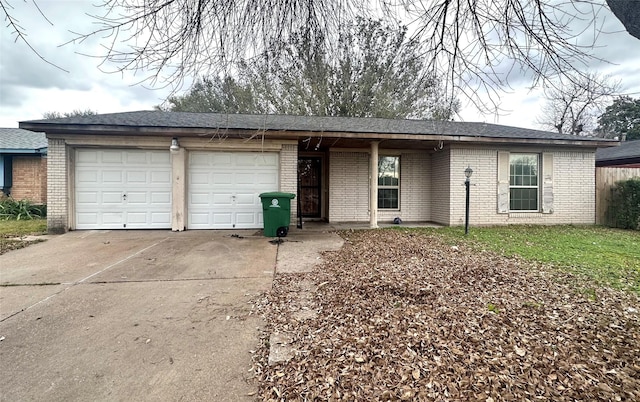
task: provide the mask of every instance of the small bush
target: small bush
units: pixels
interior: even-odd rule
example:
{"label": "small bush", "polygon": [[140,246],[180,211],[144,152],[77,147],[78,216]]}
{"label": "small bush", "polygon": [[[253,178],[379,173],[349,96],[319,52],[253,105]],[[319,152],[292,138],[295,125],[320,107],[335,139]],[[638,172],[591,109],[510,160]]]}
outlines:
{"label": "small bush", "polygon": [[633,178],[628,180],[617,182],[614,188],[613,194],[612,211],[615,227],[627,229],[640,230],[640,178]]}
{"label": "small bush", "polygon": [[11,198],[5,198],[0,200],[0,220],[22,220],[41,219],[46,217],[46,205],[37,205],[25,200],[18,201]]}

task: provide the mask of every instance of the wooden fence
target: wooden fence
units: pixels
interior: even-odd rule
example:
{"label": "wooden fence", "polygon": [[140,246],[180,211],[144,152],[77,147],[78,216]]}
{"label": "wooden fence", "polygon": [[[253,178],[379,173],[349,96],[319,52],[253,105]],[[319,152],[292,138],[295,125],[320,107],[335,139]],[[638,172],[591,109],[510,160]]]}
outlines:
{"label": "wooden fence", "polygon": [[605,167],[596,167],[596,224],[605,225],[612,225],[613,223],[610,209],[610,205],[613,189],[616,182],[630,179],[634,177],[640,177],[640,168],[627,168]]}

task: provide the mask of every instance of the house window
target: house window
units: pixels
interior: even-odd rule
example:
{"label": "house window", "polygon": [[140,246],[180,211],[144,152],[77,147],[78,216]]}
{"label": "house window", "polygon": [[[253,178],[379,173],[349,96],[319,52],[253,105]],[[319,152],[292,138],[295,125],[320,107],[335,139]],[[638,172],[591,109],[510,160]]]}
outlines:
{"label": "house window", "polygon": [[396,156],[380,156],[378,162],[378,209],[399,209],[399,192],[400,158]]}
{"label": "house window", "polygon": [[509,184],[509,207],[511,211],[538,211],[539,197],[539,156],[536,154],[510,154],[509,159],[509,167],[510,171]]}

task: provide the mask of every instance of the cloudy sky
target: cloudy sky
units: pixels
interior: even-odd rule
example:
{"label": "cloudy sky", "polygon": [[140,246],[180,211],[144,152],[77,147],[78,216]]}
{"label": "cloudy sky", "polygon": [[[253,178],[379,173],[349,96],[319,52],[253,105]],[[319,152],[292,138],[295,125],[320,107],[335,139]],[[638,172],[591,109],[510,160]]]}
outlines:
{"label": "cloudy sky", "polygon": [[[80,53],[96,54],[99,50],[98,39],[78,45],[58,46],[74,37],[70,31],[83,32],[90,30],[92,22],[86,14],[95,14],[92,1],[38,0],[37,3],[47,19],[42,16],[31,0],[1,0],[6,4],[14,7],[11,13],[17,19],[28,35],[29,42],[44,58],[69,72],[63,71],[43,61],[21,41],[16,42],[11,30],[5,27],[6,20],[0,28],[0,127],[17,127],[19,121],[42,118],[44,112],[67,112],[77,109],[91,109],[100,113],[108,113],[138,110],[148,110],[163,101],[170,91],[165,88],[150,88],[136,84],[145,76],[102,72],[99,66],[100,60],[82,55]],[[599,14],[599,20],[606,34],[600,34],[594,53],[599,57],[612,63],[594,62],[585,68],[614,76],[622,81],[623,92],[636,97],[640,96],[640,41],[627,34],[617,19],[607,12]],[[527,88],[528,80],[512,80],[512,88],[500,96],[502,115],[481,115],[470,105],[463,104],[462,119],[468,121],[480,121],[540,129],[536,122],[542,102],[540,91],[531,91]]]}

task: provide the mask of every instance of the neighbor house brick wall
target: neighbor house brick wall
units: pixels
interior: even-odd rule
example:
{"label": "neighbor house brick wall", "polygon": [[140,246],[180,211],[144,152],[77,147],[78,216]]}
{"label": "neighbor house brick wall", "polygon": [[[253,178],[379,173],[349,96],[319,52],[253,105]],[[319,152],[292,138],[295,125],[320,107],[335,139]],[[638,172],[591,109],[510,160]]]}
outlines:
{"label": "neighbor house brick wall", "polygon": [[[451,168],[452,176],[450,225],[464,225],[465,190],[464,185],[464,169],[470,165],[474,171],[471,179],[470,210],[470,225],[539,224],[595,224],[595,153],[593,149],[537,148],[478,147],[476,148],[454,148],[451,152]],[[498,155],[500,151],[524,153],[550,153],[553,157],[553,213],[531,212],[519,212],[497,213],[497,183]],[[539,167],[542,171],[542,160]]]}
{"label": "neighbor house brick wall", "polygon": [[[297,194],[297,176],[298,154],[298,149],[297,144],[283,144],[280,154],[280,174],[279,181],[280,191]],[[295,199],[291,201],[291,222],[295,222],[297,218],[297,203]]]}
{"label": "neighbor house brick wall", "polygon": [[[420,152],[400,152],[400,210],[389,210],[379,209],[378,214],[378,218],[379,222],[391,222],[395,217],[399,217],[406,222],[422,222],[431,220],[431,169],[430,165],[431,157],[426,151]],[[384,149],[380,149],[379,153],[383,156],[388,154],[393,156],[393,153],[386,153]]]}
{"label": "neighbor house brick wall", "polygon": [[329,222],[352,222],[369,221],[369,153],[366,151],[356,152],[331,151],[329,165],[330,182],[329,187]]}
{"label": "neighbor house brick wall", "polygon": [[67,155],[68,151],[64,140],[60,139],[49,139],[48,144],[47,171],[47,211],[48,231],[58,233],[66,231],[68,227],[68,212],[69,208],[68,183]]}
{"label": "neighbor house brick wall", "polygon": [[12,167],[13,184],[11,188],[11,197],[17,200],[27,200],[36,204],[46,204],[47,200],[47,159],[39,155],[35,156],[17,156],[13,157]]}
{"label": "neighbor house brick wall", "polygon": [[450,168],[449,164],[450,152],[448,148],[438,150],[431,155],[431,216],[429,220],[438,223],[448,225],[450,224],[450,209],[449,194],[451,185]]}

